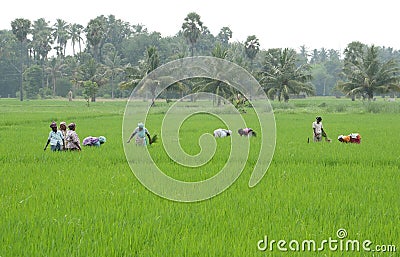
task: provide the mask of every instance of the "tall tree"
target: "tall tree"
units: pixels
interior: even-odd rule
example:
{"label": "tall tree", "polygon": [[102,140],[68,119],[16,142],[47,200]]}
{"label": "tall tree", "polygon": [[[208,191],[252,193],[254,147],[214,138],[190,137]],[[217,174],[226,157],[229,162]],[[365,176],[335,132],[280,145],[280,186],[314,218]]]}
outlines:
{"label": "tall tree", "polygon": [[311,56],[311,58],[310,63],[312,64],[316,64],[320,62],[319,55],[319,53],[318,49],[313,49]]}
{"label": "tall tree", "polygon": [[222,27],[217,37],[220,42],[225,45],[227,45],[228,44],[230,39],[231,39],[233,34],[232,30],[228,27]]}
{"label": "tall tree", "polygon": [[42,88],[46,87],[45,86],[45,63],[47,59],[49,53],[51,49],[51,44],[53,43],[52,30],[50,26],[50,22],[46,21],[43,17],[33,22],[33,25],[32,36],[33,34],[32,43],[34,53],[34,57],[39,64],[42,68]]}
{"label": "tall tree", "polygon": [[95,60],[99,62],[101,59],[101,47],[104,42],[106,35],[106,18],[103,16],[99,16],[94,19],[90,20],[86,28],[85,29],[88,46],[92,51]]}
{"label": "tall tree", "polygon": [[184,22],[182,25],[183,34],[187,41],[190,46],[191,54],[192,58],[194,55],[194,48],[197,41],[201,34],[202,29],[203,27],[203,23],[200,19],[200,15],[194,12],[190,12],[184,20]]}
{"label": "tall tree", "polygon": [[116,18],[114,15],[109,15],[106,19],[107,23],[106,24],[106,34],[107,36],[105,37],[104,44],[110,43],[114,46],[118,53],[121,53],[121,45],[124,40],[130,37],[133,33],[131,26],[129,23]]}
{"label": "tall tree", "polygon": [[56,23],[53,26],[53,36],[54,40],[57,44],[58,48],[61,52],[57,51],[57,55],[65,56],[67,43],[70,38],[69,29],[70,31],[70,25],[65,21],[61,19],[56,19]]}
{"label": "tall tree", "polygon": [[20,65],[19,69],[20,77],[20,101],[23,101],[23,67],[24,47],[24,43],[25,43],[27,39],[27,35],[31,32],[31,24],[30,20],[25,19],[21,18],[19,18],[12,21],[11,24],[13,34],[15,35],[17,39],[20,43]]}
{"label": "tall tree", "polygon": [[304,45],[302,45],[301,47],[300,45],[299,61],[299,65],[301,64],[308,63],[309,54],[308,51],[307,47]]}
{"label": "tall tree", "polygon": [[33,34],[32,42],[34,54],[34,58],[38,61],[43,65],[51,49],[51,45],[53,42],[52,32],[52,28],[49,26],[50,22],[46,21],[43,17],[39,19],[34,21],[33,25],[32,36]]}
{"label": "tall tree", "polygon": [[245,42],[245,51],[246,55],[250,60],[250,65],[251,73],[253,70],[253,62],[256,56],[260,49],[260,46],[259,39],[254,35],[250,36],[248,36]]}
{"label": "tall tree", "polygon": [[69,27],[69,31],[70,39],[72,44],[73,54],[75,57],[75,44],[78,43],[79,48],[79,52],[82,52],[81,45],[81,44],[83,41],[83,39],[81,35],[84,28],[82,25],[75,23]]}

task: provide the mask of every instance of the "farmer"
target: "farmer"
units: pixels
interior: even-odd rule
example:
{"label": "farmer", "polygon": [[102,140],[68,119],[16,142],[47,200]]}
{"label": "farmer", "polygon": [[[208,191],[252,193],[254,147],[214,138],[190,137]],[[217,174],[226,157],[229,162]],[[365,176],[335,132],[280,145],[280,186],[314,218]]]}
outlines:
{"label": "farmer", "polygon": [[[67,128],[66,123],[67,122],[64,121],[60,122],[59,129],[61,132],[64,138],[65,139],[67,135]],[[66,150],[65,147],[66,146],[62,146],[61,150]]]}
{"label": "farmer", "polygon": [[312,124],[313,132],[313,138],[314,142],[321,142],[322,140],[323,134],[326,138],[326,133],[324,131],[322,123],[322,119],[319,115],[317,118],[316,116],[316,122],[315,120]]}
{"label": "farmer", "polygon": [[238,132],[240,136],[250,136],[248,137],[254,136],[254,137],[256,136],[256,132],[253,129],[249,128],[245,128],[243,129],[239,129]]}
{"label": "farmer", "polygon": [[58,151],[62,150],[62,147],[65,147],[65,143],[64,138],[61,132],[57,130],[57,126],[56,122],[52,122],[50,125],[51,130],[46,144],[44,148],[45,151],[50,143],[51,149],[51,151]]}
{"label": "farmer", "polygon": [[[130,143],[131,139],[136,136],[136,137],[135,141],[136,145],[145,146],[148,144],[152,145],[152,140],[148,131],[144,126],[144,124],[140,122],[131,135],[127,142],[128,143]],[[146,136],[148,137],[148,141],[147,143]]]}
{"label": "farmer", "polygon": [[229,136],[233,133],[231,132],[233,131],[224,129],[219,128],[219,129],[214,130],[214,137],[222,138],[225,137]]}
{"label": "farmer", "polygon": [[338,136],[338,140],[341,142],[346,143],[355,143],[360,144],[361,142],[361,137],[359,133],[352,133],[346,136],[342,135]]}
{"label": "farmer", "polygon": [[104,136],[94,137],[90,136],[85,138],[84,139],[82,144],[85,146],[94,146],[99,147],[106,142],[106,138]]}
{"label": "farmer", "polygon": [[70,123],[68,126],[69,130],[67,132],[66,142],[67,141],[66,149],[72,151],[78,150],[80,151],[81,149],[80,144],[80,140],[75,130],[76,128],[76,124],[74,123]]}

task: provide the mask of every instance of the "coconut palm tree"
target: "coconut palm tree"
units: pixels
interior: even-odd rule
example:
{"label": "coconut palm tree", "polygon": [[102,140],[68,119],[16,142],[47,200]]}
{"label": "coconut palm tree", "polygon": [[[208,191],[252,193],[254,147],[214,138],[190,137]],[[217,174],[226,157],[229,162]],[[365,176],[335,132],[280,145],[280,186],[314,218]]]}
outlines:
{"label": "coconut palm tree", "polygon": [[[373,99],[375,93],[381,93],[395,90],[399,87],[400,73],[400,68],[398,63],[394,58],[387,61],[380,61],[378,53],[379,48],[373,45],[369,47],[370,46],[363,45],[362,49],[356,52],[352,51],[352,45],[345,49],[345,54],[346,56],[343,71],[346,81],[339,83],[338,88],[344,93],[353,97],[353,101],[355,95],[360,95],[367,98],[369,100]],[[356,46],[361,46],[357,44]]]}
{"label": "coconut palm tree", "polygon": [[314,87],[309,82],[311,79],[311,68],[309,64],[303,64],[299,66],[296,65],[296,58],[297,54],[295,50],[286,48],[284,50],[280,49],[268,49],[261,74],[261,81],[268,96],[272,98],[276,95],[279,101],[283,99],[288,102],[290,93],[297,94],[303,92],[309,94],[314,94]]}
{"label": "coconut palm tree", "polygon": [[50,22],[47,21],[43,18],[41,18],[35,21],[34,21],[33,25],[32,36],[33,34],[32,43],[34,54],[34,58],[39,61],[44,61],[47,57],[47,56],[51,49],[51,45],[53,42],[52,34],[52,30],[50,26],[49,25]]}
{"label": "coconut palm tree", "polygon": [[31,29],[31,23],[30,21],[26,19],[19,18],[12,21],[11,24],[13,34],[15,35],[17,39],[20,43],[20,65],[19,69],[20,77],[20,101],[23,101],[23,65],[24,47],[24,43],[27,39],[27,35],[30,33]]}
{"label": "coconut palm tree", "polygon": [[50,22],[46,21],[43,17],[33,22],[32,39],[32,45],[34,56],[34,58],[37,62],[42,68],[42,88],[46,87],[45,86],[45,62],[47,59],[48,54],[51,50],[51,44],[53,43],[52,30],[49,24]]}
{"label": "coconut palm tree", "polygon": [[55,24],[53,26],[53,31],[52,35],[54,39],[54,40],[57,44],[58,48],[61,52],[59,52],[60,55],[65,56],[66,48],[67,43],[70,38],[69,30],[70,26],[67,22],[61,19],[57,19]]}
{"label": "coconut palm tree", "polygon": [[75,44],[78,43],[79,47],[79,52],[82,52],[81,45],[82,41],[83,43],[83,37],[82,39],[81,34],[84,28],[83,26],[79,24],[74,23],[69,27],[69,31],[70,39],[72,44],[73,54],[75,57]]}

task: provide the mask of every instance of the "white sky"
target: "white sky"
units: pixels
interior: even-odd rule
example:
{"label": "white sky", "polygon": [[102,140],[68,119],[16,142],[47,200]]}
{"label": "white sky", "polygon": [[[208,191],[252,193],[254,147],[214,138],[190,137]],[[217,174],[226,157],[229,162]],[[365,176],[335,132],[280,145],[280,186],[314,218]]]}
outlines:
{"label": "white sky", "polygon": [[0,8],[0,29],[11,29],[11,21],[17,18],[25,18],[33,21],[43,17],[53,25],[58,17],[70,23],[78,23],[86,27],[89,20],[101,15],[107,16],[113,14],[118,18],[133,25],[139,23],[145,25],[149,31],[158,31],[164,36],[172,36],[178,32],[185,18],[189,12],[195,12],[199,14],[204,25],[208,27],[213,34],[217,35],[221,27],[228,26],[233,32],[233,40],[244,42],[248,36],[253,34],[258,36],[262,49],[291,47],[298,50],[301,45],[305,45],[309,50],[322,48],[333,49],[342,51],[350,42],[355,41],[400,49],[399,20],[400,15],[394,0],[363,0],[333,0],[329,1],[319,0],[255,0],[251,1],[237,0],[155,0],[151,1],[123,0],[107,0],[95,2],[84,0],[55,1],[45,0],[13,0],[8,2],[9,8]]}

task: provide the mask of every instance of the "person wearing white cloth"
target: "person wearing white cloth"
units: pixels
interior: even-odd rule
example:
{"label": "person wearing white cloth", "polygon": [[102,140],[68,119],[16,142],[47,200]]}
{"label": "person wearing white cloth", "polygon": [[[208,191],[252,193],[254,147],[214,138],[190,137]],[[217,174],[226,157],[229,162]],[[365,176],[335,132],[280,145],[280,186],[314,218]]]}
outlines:
{"label": "person wearing white cloth", "polygon": [[214,131],[214,137],[222,138],[225,137],[229,136],[233,133],[232,132],[231,130],[228,130],[220,128],[215,130]]}
{"label": "person wearing white cloth", "polygon": [[322,118],[318,116],[317,118],[316,116],[316,122],[315,120],[312,124],[313,132],[313,141],[316,142],[321,142],[322,140],[323,134],[324,136],[324,131],[322,123]]}
{"label": "person wearing white cloth", "polygon": [[[128,144],[136,135],[135,143],[136,141],[136,145],[145,146],[149,144],[151,145],[153,143],[150,135],[147,129],[145,128],[143,123],[141,122],[140,122],[131,135],[127,142]],[[146,136],[148,137],[148,141],[146,140]]]}

